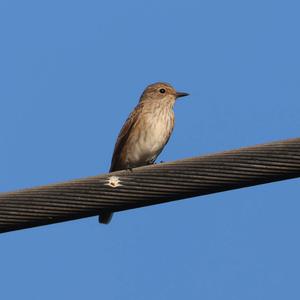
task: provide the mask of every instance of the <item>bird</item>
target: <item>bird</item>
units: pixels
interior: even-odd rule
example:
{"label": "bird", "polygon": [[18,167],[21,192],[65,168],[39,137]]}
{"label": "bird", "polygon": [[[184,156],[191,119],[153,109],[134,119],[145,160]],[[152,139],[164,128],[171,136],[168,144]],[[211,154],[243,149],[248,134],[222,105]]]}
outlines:
{"label": "bird", "polygon": [[[173,108],[175,103],[178,98],[184,97],[190,94],[176,91],[169,83],[162,82],[158,82],[148,85],[145,89],[142,94],[137,105],[130,114],[120,131],[114,149],[111,162],[110,172],[122,170],[131,170],[137,167],[153,164],[167,143],[173,131],[175,118]],[[111,220],[113,213],[112,211],[102,211],[99,215],[99,222],[103,224],[108,224]]]}

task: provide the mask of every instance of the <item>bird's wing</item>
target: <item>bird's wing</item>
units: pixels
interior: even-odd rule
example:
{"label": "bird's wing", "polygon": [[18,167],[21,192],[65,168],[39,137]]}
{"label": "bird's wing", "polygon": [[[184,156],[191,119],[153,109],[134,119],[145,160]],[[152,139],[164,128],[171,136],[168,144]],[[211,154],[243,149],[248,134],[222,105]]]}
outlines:
{"label": "bird's wing", "polygon": [[124,166],[124,161],[122,161],[122,151],[125,144],[128,138],[132,128],[134,127],[138,119],[138,117],[139,113],[143,106],[139,105],[132,111],[132,112],[127,119],[120,132],[117,139],[115,146],[111,163],[110,172],[124,169],[127,166]]}

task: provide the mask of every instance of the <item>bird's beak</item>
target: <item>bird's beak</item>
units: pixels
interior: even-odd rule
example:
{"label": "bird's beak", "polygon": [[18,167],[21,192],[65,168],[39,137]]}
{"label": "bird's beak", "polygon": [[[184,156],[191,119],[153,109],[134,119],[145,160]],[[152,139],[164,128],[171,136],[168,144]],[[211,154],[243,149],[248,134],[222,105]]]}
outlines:
{"label": "bird's beak", "polygon": [[176,98],[184,97],[190,95],[188,93],[182,92],[176,92]]}

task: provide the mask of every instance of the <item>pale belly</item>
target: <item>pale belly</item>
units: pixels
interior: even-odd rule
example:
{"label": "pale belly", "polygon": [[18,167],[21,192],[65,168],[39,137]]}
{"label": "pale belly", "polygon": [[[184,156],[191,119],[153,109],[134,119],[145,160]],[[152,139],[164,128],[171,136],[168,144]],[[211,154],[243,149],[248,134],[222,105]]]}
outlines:
{"label": "pale belly", "polygon": [[131,140],[130,147],[128,147],[126,156],[127,164],[131,167],[135,167],[145,165],[154,162],[157,157],[163,149],[169,138],[173,128],[173,114],[171,114],[167,119],[159,117],[146,120],[143,123],[142,130],[140,130],[138,135],[131,136],[130,139]]}

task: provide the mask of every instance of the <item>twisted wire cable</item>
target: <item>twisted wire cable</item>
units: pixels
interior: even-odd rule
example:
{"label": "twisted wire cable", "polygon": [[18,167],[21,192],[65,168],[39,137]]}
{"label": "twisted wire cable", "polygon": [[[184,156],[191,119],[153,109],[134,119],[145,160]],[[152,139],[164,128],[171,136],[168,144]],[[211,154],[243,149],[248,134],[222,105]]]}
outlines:
{"label": "twisted wire cable", "polygon": [[60,183],[16,191],[0,193],[0,232],[4,232],[98,215],[100,211],[119,211],[203,195],[298,177],[300,176],[300,138],[296,138],[214,154],[196,157],[138,168],[131,170],[121,171]]}

